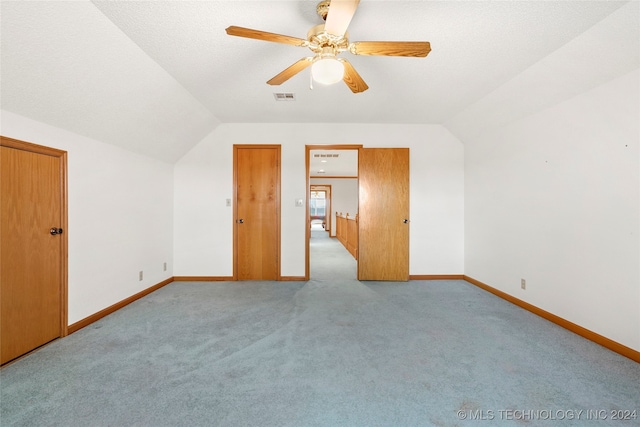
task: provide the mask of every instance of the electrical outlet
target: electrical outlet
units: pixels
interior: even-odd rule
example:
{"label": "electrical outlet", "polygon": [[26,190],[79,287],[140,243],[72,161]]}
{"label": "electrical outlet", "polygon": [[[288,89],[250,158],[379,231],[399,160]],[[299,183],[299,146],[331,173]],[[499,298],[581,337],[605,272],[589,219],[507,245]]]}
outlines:
{"label": "electrical outlet", "polygon": [[165,272],[166,270],[167,272],[167,262],[164,262],[163,268]]}
{"label": "electrical outlet", "polygon": [[143,271],[140,271],[139,274],[139,281],[142,281],[143,279]]}
{"label": "electrical outlet", "polygon": [[229,207],[231,206],[231,199],[227,198],[226,201],[226,206]]}
{"label": "electrical outlet", "polygon": [[525,279],[521,279],[521,289],[526,290],[526,281]]}

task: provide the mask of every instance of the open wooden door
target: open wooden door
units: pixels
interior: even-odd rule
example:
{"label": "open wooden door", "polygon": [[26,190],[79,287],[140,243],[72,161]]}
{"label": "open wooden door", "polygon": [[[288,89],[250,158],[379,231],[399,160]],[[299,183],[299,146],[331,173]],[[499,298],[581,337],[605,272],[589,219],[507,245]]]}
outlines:
{"label": "open wooden door", "polygon": [[0,235],[0,320],[1,364],[6,363],[66,334],[66,233],[66,212],[65,189],[66,152],[2,137],[0,151],[1,192]]}
{"label": "open wooden door", "polygon": [[268,145],[234,145],[235,215],[234,233],[235,237],[234,266],[234,277],[238,280],[280,280],[280,274],[280,146]]}
{"label": "open wooden door", "polygon": [[409,280],[409,148],[360,148],[359,153],[359,209],[358,228],[359,232],[358,261],[358,280],[403,281]]}

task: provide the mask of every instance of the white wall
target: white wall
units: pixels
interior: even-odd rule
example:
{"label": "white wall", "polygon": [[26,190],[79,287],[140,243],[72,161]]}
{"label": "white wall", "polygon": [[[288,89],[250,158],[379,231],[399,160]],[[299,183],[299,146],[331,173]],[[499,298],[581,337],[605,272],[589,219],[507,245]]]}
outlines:
{"label": "white wall", "polygon": [[[68,276],[68,322],[72,324],[105,308],[172,276],[173,218],[172,165],[106,144],[2,110],[0,133],[4,136],[68,151]],[[137,273],[144,270],[144,280],[139,281]],[[163,271],[163,262],[168,262],[168,271]]]}
{"label": "white wall", "polygon": [[313,185],[331,185],[332,204],[330,213],[332,228],[330,232],[330,236],[336,236],[336,211],[345,214],[349,213],[349,217],[354,217],[358,212],[358,182],[357,178],[312,178],[309,182]]}
{"label": "white wall", "polygon": [[226,206],[226,199],[232,200],[233,190],[233,145],[220,143],[217,138],[218,132],[214,131],[176,163],[174,170],[174,261],[175,265],[174,272],[175,276],[225,276],[229,277],[233,275],[233,254],[232,250],[233,224],[233,206]]}
{"label": "white wall", "polygon": [[232,234],[232,209],[225,206],[225,198],[232,198],[232,144],[280,144],[282,148],[282,199],[281,272],[283,276],[304,277],[305,263],[306,209],[294,206],[297,198],[306,199],[305,145],[328,144],[361,144],[367,147],[409,147],[411,159],[411,193],[410,274],[462,274],[464,250],[464,170],[462,144],[445,129],[438,125],[304,124],[222,124],[175,165],[175,228],[174,245],[175,275],[229,276],[233,273]]}
{"label": "white wall", "polygon": [[[636,350],[640,350],[640,235],[639,86],[640,74],[637,70],[558,105],[510,124],[483,136],[465,142],[465,274],[487,284]],[[520,290],[521,277],[527,280],[527,290]]]}

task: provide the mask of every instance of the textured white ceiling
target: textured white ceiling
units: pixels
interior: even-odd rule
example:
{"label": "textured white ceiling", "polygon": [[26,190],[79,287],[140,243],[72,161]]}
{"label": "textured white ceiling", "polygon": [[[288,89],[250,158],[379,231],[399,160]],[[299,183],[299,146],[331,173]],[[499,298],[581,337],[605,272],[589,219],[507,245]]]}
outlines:
{"label": "textured white ceiling", "polygon": [[2,1],[1,53],[2,57],[1,105],[4,109],[87,136],[168,161],[174,161],[193,145],[193,141],[203,138],[220,121],[158,64],[140,49],[93,5],[85,1],[61,2],[20,2]]}
{"label": "textured white ceiling", "polygon": [[[264,82],[310,52],[305,48],[228,36],[224,28],[235,25],[304,38],[308,29],[322,21],[315,13],[316,1],[2,1],[2,30],[2,108],[94,138],[168,161],[177,159],[220,123],[441,123],[462,140],[568,98],[639,67],[640,9],[638,1],[362,1],[349,28],[350,41],[429,40],[433,49],[427,58],[370,57],[345,54],[371,88],[362,94],[352,94],[344,84],[310,89],[308,68],[279,87]],[[275,102],[273,92],[295,92],[295,102]]]}

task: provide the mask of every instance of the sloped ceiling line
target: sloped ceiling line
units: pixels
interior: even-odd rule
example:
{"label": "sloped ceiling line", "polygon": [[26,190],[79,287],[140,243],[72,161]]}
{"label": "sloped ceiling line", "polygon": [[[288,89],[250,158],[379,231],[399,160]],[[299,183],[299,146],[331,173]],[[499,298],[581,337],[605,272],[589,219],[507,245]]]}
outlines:
{"label": "sloped ceiling line", "polygon": [[[355,96],[345,85],[319,86],[309,91],[309,78],[305,71],[274,88],[265,82],[309,52],[305,48],[227,36],[224,29],[233,24],[302,38],[317,19],[314,1],[92,1],[65,2],[35,1],[1,1],[1,105],[3,109],[89,137],[169,162],[175,162],[221,123],[311,123],[442,124],[462,141],[572,96],[637,66],[638,2],[584,1],[453,2],[449,1],[362,1],[348,29],[351,41],[384,40],[430,41],[433,51],[425,58],[347,56],[371,89]],[[276,102],[272,92],[295,93],[296,102]]]}
{"label": "sloped ceiling line", "polygon": [[444,123],[445,127],[463,142],[472,139],[501,126],[551,107],[630,72],[640,67],[640,2],[629,2],[583,32],[480,99]]}

